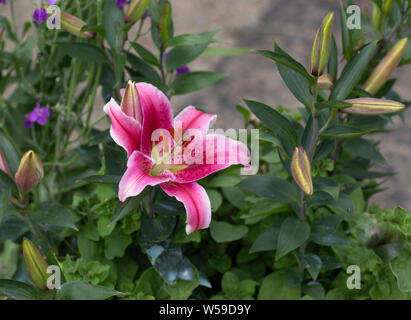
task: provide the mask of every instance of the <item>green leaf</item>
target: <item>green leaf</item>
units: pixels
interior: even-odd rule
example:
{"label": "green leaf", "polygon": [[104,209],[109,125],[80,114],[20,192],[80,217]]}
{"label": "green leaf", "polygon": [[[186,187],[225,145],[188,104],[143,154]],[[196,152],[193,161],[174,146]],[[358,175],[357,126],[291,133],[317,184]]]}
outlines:
{"label": "green leaf", "polygon": [[212,179],[208,184],[209,187],[217,188],[220,187],[231,187],[236,185],[242,180],[240,176],[234,175],[222,174]]}
{"label": "green leaf", "polygon": [[352,107],[352,104],[342,101],[332,100],[330,101],[325,101],[317,103],[316,106],[317,109],[330,108],[342,109],[345,108]]}
{"label": "green leaf", "polygon": [[282,271],[277,271],[270,274],[264,278],[259,291],[258,296],[258,300],[292,300],[299,299],[301,294],[301,290],[299,277],[294,272],[287,270]]}
{"label": "green leaf", "polygon": [[4,279],[0,279],[0,292],[12,299],[19,300],[35,300],[39,299],[39,294],[38,290],[34,287],[23,282],[12,280]]}
{"label": "green leaf", "polygon": [[110,260],[123,257],[125,251],[127,247],[132,241],[132,237],[129,235],[124,234],[121,230],[117,228],[108,236],[104,238],[104,247],[105,257]]}
{"label": "green leaf", "polygon": [[166,46],[167,47],[186,46],[190,46],[202,44],[208,44],[215,41],[213,38],[215,34],[218,31],[207,31],[209,32],[205,32],[197,34],[183,34],[172,38],[167,41]]}
{"label": "green leaf", "polygon": [[272,176],[264,175],[257,175],[244,179],[239,185],[239,186],[259,196],[279,202],[283,203],[294,202],[298,202],[298,191],[296,187],[288,181],[278,178]]}
{"label": "green leaf", "polygon": [[3,153],[3,154],[6,159],[9,168],[13,175],[15,174],[18,168],[20,162],[20,158],[17,153],[16,150],[13,145],[9,140],[4,134],[0,132],[0,149]]}
{"label": "green leaf", "polygon": [[366,134],[368,134],[374,131],[375,130],[369,130],[365,131],[354,127],[341,125],[337,125],[339,126],[334,126],[329,128],[324,132],[321,135],[321,137],[329,139],[350,139],[362,136]]}
{"label": "green leaf", "polygon": [[210,47],[212,48],[208,48],[202,53],[201,57],[226,56],[234,56],[241,55],[257,53],[254,50],[246,48],[230,48],[214,47]]}
{"label": "green leaf", "polygon": [[65,54],[69,55],[70,57],[89,62],[100,62],[104,63],[105,62],[109,63],[109,61],[102,49],[96,46],[87,43],[65,42],[57,43],[56,42],[56,46]]}
{"label": "green leaf", "polygon": [[120,180],[121,180],[121,176],[113,175],[94,175],[85,178],[82,180],[92,183],[113,184],[119,184]]}
{"label": "green leaf", "polygon": [[174,229],[176,222],[176,217],[168,215],[157,215],[154,220],[146,214],[142,216],[141,227],[141,235],[144,240],[150,242],[161,242],[166,240],[170,235]]}
{"label": "green leaf", "polygon": [[242,225],[238,225],[238,226],[230,224],[226,222],[221,222],[213,220],[210,225],[210,230],[211,236],[215,241],[220,243],[225,242],[230,242],[238,240],[242,238],[246,235],[248,231],[247,227]]}
{"label": "green leaf", "polygon": [[360,138],[358,139],[352,140],[347,143],[344,144],[345,150],[355,156],[360,157],[364,159],[375,161],[381,163],[386,164],[386,161],[375,145],[371,142],[365,139]]}
{"label": "green leaf", "polygon": [[113,223],[120,220],[121,219],[133,210],[140,205],[140,203],[144,197],[146,192],[142,191],[144,192],[135,197],[128,198],[123,202],[118,202],[114,211],[111,219],[111,223]]}
{"label": "green leaf", "polygon": [[343,100],[347,98],[356,85],[360,82],[361,78],[369,63],[373,57],[377,50],[377,42],[373,41],[361,50],[360,54],[359,54],[345,67],[331,92],[330,100]]}
{"label": "green leaf", "polygon": [[165,60],[166,66],[166,71],[170,72],[179,68],[185,65],[194,60],[207,48],[207,44],[198,44],[200,45],[188,46],[181,46],[173,48],[167,55]]}
{"label": "green leaf", "polygon": [[17,188],[15,183],[13,179],[7,174],[3,171],[0,170],[0,190],[5,191],[14,191],[14,193],[17,193]]}
{"label": "green leaf", "polygon": [[353,52],[353,46],[351,34],[347,26],[347,20],[346,13],[344,5],[342,1],[340,1],[340,17],[341,33],[343,52],[344,57],[348,60],[350,60]]}
{"label": "green leaf", "polygon": [[105,2],[103,16],[103,23],[105,31],[107,41],[112,49],[115,51],[119,51],[122,47],[124,39],[123,33],[124,21],[124,15],[123,10],[118,7],[115,0],[106,0]]}
{"label": "green leaf", "polygon": [[129,52],[127,52],[127,60],[131,66],[133,70],[134,71],[150,80],[153,84],[161,83],[161,79],[159,75],[155,69],[149,64],[135,55]]}
{"label": "green leaf", "polygon": [[316,280],[320,271],[321,271],[322,267],[322,263],[321,259],[318,255],[314,254],[305,254],[302,258],[301,256],[301,261],[304,266],[310,274],[314,280]]}
{"label": "green leaf", "polygon": [[327,68],[328,72],[333,78],[334,80],[337,79],[338,69],[338,50],[334,36],[335,35],[332,35],[331,50],[330,57]]}
{"label": "green leaf", "polygon": [[210,199],[212,212],[216,212],[219,208],[221,205],[223,201],[223,197],[222,197],[221,193],[214,189],[206,189],[206,191]]}
{"label": "green leaf", "polygon": [[318,177],[320,178],[316,178],[313,180],[314,188],[315,192],[320,191],[328,193],[335,200],[337,200],[339,195],[340,188],[338,183],[337,183],[333,180],[329,178],[328,178]]}
{"label": "green leaf", "polygon": [[310,240],[320,245],[327,246],[332,246],[336,245],[345,246],[349,244],[347,238],[333,227],[325,225],[313,225],[311,233]]}
{"label": "green leaf", "polygon": [[110,218],[106,216],[102,216],[98,219],[97,224],[97,230],[99,235],[104,238],[105,237],[111,234],[114,229],[116,225],[116,223],[111,223]]}
{"label": "green leaf", "polygon": [[222,79],[227,77],[229,75],[216,72],[200,71],[196,71],[192,72],[186,73],[178,77],[171,85],[171,87],[174,91],[174,95],[179,95],[184,94],[203,89],[217,82]]}
{"label": "green leaf", "polygon": [[61,289],[57,291],[56,299],[61,300],[104,300],[109,298],[113,296],[122,294],[122,293],[113,289],[106,287],[100,286],[96,286],[80,281],[73,281],[62,284]]}
{"label": "green leaf", "polygon": [[71,215],[68,209],[63,206],[57,202],[53,201],[48,201],[40,203],[36,212],[30,213],[30,216],[32,220],[42,224],[49,224],[55,226],[63,227],[78,230],[74,223],[73,223]]}
{"label": "green leaf", "polygon": [[307,222],[303,222],[289,216],[282,224],[280,228],[277,245],[276,255],[275,259],[277,261],[288,253],[299,247],[309,238],[310,234],[310,226]]}
{"label": "green leaf", "polygon": [[158,66],[160,66],[160,64],[156,56],[144,47],[141,45],[135,42],[131,43],[131,45],[133,48],[140,56],[143,60],[151,64]]}
{"label": "green leaf", "polygon": [[303,287],[303,291],[310,296],[315,299],[320,300],[324,299],[325,295],[325,290],[323,286],[319,282],[315,281],[310,281]]}
{"label": "green leaf", "polygon": [[258,117],[267,128],[271,130],[277,134],[285,139],[291,141],[295,146],[297,143],[297,134],[294,127],[290,121],[284,116],[281,113],[265,104],[255,101],[243,99],[252,112]]}
{"label": "green leaf", "polygon": [[404,250],[397,258],[390,262],[390,268],[396,278],[398,286],[400,290],[407,293],[411,293],[411,271],[410,267],[411,255],[408,250]]}
{"label": "green leaf", "polygon": [[[280,64],[284,65],[284,66],[297,72],[307,79],[311,84],[314,80],[314,79],[305,69],[303,65],[302,65],[287,54],[288,55],[278,53],[276,52],[265,50],[257,50],[257,54],[258,53]],[[279,48],[279,46],[275,43],[273,44]]]}
{"label": "green leaf", "polygon": [[271,251],[276,249],[277,245],[278,238],[279,232],[279,228],[273,228],[261,234],[255,241],[251,247],[249,251],[250,255],[252,253],[264,251]]}
{"label": "green leaf", "polygon": [[[306,78],[299,73],[277,62],[277,66],[280,74],[283,80],[289,89],[299,101],[309,108],[312,108],[312,96],[309,87],[309,83]],[[292,59],[288,54],[284,51],[275,43],[274,51],[279,54],[282,54]]]}

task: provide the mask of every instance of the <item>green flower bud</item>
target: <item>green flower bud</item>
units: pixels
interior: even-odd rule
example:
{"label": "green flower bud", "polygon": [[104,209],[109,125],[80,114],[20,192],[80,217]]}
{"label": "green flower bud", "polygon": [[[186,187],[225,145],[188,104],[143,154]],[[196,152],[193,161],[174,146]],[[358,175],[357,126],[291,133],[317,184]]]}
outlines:
{"label": "green flower bud", "polygon": [[48,264],[44,258],[39,251],[31,241],[24,237],[22,246],[23,248],[23,253],[28,272],[31,278],[35,285],[41,289],[47,289],[47,280],[49,276],[47,273]]}
{"label": "green flower bud", "polygon": [[21,159],[18,169],[15,176],[15,181],[18,188],[21,193],[25,193],[30,191],[40,182],[44,175],[43,167],[41,159],[39,158],[37,154],[30,150],[30,151],[26,152]]}
{"label": "green flower bud", "polygon": [[131,81],[129,81],[125,90],[121,103],[121,108],[124,113],[142,123],[142,113],[139,94],[137,90],[135,82]]}
{"label": "green flower bud", "polygon": [[321,25],[316,34],[312,50],[311,61],[311,74],[316,76],[320,76],[328,62],[330,55],[333,24],[333,13],[329,13],[323,20]]}
{"label": "green flower bud", "polygon": [[150,0],[133,0],[130,4],[127,10],[125,17],[125,22],[128,23],[134,24],[135,23],[143,16],[147,9],[150,3]]}
{"label": "green flower bud", "polygon": [[96,35],[96,31],[85,31],[81,32],[81,30],[86,24],[87,23],[78,18],[74,16],[64,12],[61,12],[61,25],[65,30],[74,35],[78,37],[89,39],[93,39]]}
{"label": "green flower bud", "polygon": [[404,38],[399,41],[392,47],[384,58],[380,62],[367,80],[363,86],[363,89],[373,95],[377,93],[380,88],[384,85],[390,76],[397,66],[401,59],[404,51],[407,46],[408,38]]}
{"label": "green flower bud", "polygon": [[399,111],[405,108],[405,107],[402,103],[391,100],[371,98],[358,98],[354,99],[349,99],[344,101],[351,104],[354,106],[347,108],[341,109],[342,112],[360,115],[376,115],[390,113]]}
{"label": "green flower bud", "polygon": [[333,79],[332,75],[328,74],[324,74],[317,78],[317,89],[322,90],[327,90],[332,88],[333,86]]}
{"label": "green flower bud", "polygon": [[392,7],[393,9],[394,0],[385,0],[382,6],[382,10],[385,16],[387,16],[391,13]]}
{"label": "green flower bud", "polygon": [[157,27],[161,37],[161,41],[164,43],[167,42],[167,41],[170,37],[169,31],[171,26],[171,4],[167,1],[166,1],[163,6],[159,24]]}
{"label": "green flower bud", "polygon": [[302,146],[297,146],[294,151],[291,162],[291,172],[293,177],[295,181],[302,190],[308,195],[313,195],[313,188],[311,172],[311,166],[310,161],[306,152]]}

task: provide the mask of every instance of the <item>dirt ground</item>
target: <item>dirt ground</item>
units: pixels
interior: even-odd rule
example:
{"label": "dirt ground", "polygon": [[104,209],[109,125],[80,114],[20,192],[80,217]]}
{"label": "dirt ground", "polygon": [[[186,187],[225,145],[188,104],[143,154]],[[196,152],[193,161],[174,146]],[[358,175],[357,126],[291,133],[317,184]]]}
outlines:
{"label": "dirt ground", "polygon": [[[339,1],[333,0],[171,0],[176,34],[218,30],[216,37],[224,47],[243,47],[255,49],[272,49],[274,39],[295,58],[305,65],[309,64],[310,52],[316,29],[325,15],[333,10],[338,18]],[[191,70],[211,70],[230,74],[230,77],[207,89],[180,97],[175,97],[172,102],[176,112],[186,105],[195,105],[211,113],[218,113],[219,117],[215,127],[232,128],[242,127],[242,120],[234,105],[241,103],[241,98],[255,99],[272,106],[282,105],[295,108],[299,105],[283,83],[273,63],[267,59],[253,55],[222,58],[202,58],[190,65]],[[394,131],[383,136],[381,140],[382,152],[392,167],[384,168],[400,173],[395,176],[388,178],[384,185],[388,190],[374,197],[372,201],[386,207],[400,205],[411,211],[411,172],[409,165],[411,158],[411,112],[407,112],[405,123],[398,122]],[[396,89],[403,98],[411,101],[411,66],[400,67],[397,73],[399,79]],[[37,1],[27,0],[15,0],[18,24],[22,28],[24,20],[30,18]],[[96,116],[101,114],[104,102],[100,100],[96,104],[95,112]],[[0,15],[8,15],[8,8],[0,4]],[[340,39],[337,31],[335,39]],[[338,23],[334,30],[339,30]],[[367,1],[359,1],[360,5]]]}

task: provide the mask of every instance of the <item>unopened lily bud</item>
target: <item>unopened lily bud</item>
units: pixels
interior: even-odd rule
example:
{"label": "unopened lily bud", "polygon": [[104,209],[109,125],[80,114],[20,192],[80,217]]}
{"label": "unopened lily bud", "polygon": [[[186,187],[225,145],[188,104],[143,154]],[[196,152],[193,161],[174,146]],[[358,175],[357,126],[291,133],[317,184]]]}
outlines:
{"label": "unopened lily bud", "polygon": [[25,193],[30,191],[40,182],[44,175],[42,162],[36,153],[30,150],[31,151],[26,152],[21,159],[17,172],[15,176],[15,181],[18,188],[20,192]]}
{"label": "unopened lily bud", "polygon": [[333,79],[332,75],[328,74],[322,74],[317,80],[317,89],[322,90],[327,90],[332,88],[333,86]]}
{"label": "unopened lily bud", "polygon": [[407,46],[408,38],[404,38],[397,42],[389,51],[386,55],[380,62],[367,80],[363,86],[363,89],[373,95],[384,85],[390,76],[397,66],[401,59],[405,49]]}
{"label": "unopened lily bud", "polygon": [[381,31],[382,23],[382,17],[380,9],[376,4],[373,4],[372,13],[372,24],[374,27],[376,29]]}
{"label": "unopened lily bud", "polygon": [[392,7],[393,9],[394,0],[385,0],[382,6],[382,10],[385,16],[387,16],[391,13]]}
{"label": "unopened lily bud", "polygon": [[150,3],[150,0],[133,0],[130,4],[127,10],[125,17],[125,22],[133,24],[137,22],[145,13]]}
{"label": "unopened lily bud", "polygon": [[41,289],[47,289],[47,280],[50,275],[47,274],[47,269],[49,265],[39,251],[31,241],[24,237],[22,246],[23,248],[23,253],[28,272],[31,278],[35,285]]}
{"label": "unopened lily bud", "polygon": [[349,99],[344,101],[351,104],[354,106],[347,108],[341,109],[342,112],[361,115],[376,115],[390,113],[399,111],[405,108],[403,104],[399,102],[391,100],[371,98],[358,98],[354,99]]}
{"label": "unopened lily bud", "polygon": [[291,162],[291,172],[293,177],[295,181],[304,192],[309,195],[313,195],[313,188],[311,170],[311,165],[306,150],[301,146],[297,146],[294,151]]}
{"label": "unopened lily bud", "polygon": [[167,1],[166,1],[163,6],[159,24],[157,27],[161,37],[161,40],[164,44],[168,40],[170,36],[169,31],[171,24],[171,4]]}
{"label": "unopened lily bud", "polygon": [[321,25],[316,34],[312,50],[311,61],[311,74],[315,76],[320,76],[328,62],[330,55],[333,24],[333,13],[329,13],[323,20]]}
{"label": "unopened lily bud", "polygon": [[96,31],[81,31],[81,30],[86,24],[87,23],[78,18],[74,16],[64,12],[61,12],[61,25],[65,30],[74,35],[78,37],[89,39],[93,39],[96,35]]}
{"label": "unopened lily bud", "polygon": [[142,113],[140,99],[139,94],[137,90],[135,82],[134,82],[130,80],[128,83],[121,101],[121,108],[124,113],[142,123]]}
{"label": "unopened lily bud", "polygon": [[8,166],[7,161],[1,149],[0,152],[0,170],[4,172],[10,176],[12,178],[13,178],[12,174]]}

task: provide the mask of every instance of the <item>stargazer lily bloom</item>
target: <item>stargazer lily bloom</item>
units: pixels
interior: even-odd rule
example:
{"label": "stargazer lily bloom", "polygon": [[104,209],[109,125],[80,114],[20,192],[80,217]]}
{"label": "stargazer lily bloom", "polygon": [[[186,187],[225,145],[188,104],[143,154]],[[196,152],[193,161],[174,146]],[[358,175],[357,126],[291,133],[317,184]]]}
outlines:
{"label": "stargazer lily bloom", "polygon": [[115,142],[126,150],[128,156],[127,169],[119,184],[119,200],[123,202],[130,197],[136,196],[142,192],[145,187],[159,185],[168,194],[184,204],[187,215],[187,223],[186,230],[187,234],[199,229],[203,229],[209,226],[211,218],[211,207],[209,198],[205,190],[196,181],[212,173],[226,168],[235,164],[249,165],[250,153],[246,145],[225,136],[207,132],[215,121],[216,115],[203,113],[192,106],[188,106],[173,119],[171,104],[165,94],[151,84],[129,82],[127,88],[121,91],[123,97],[120,107],[113,98],[105,105],[104,110],[110,118],[111,122],[110,134]]}

